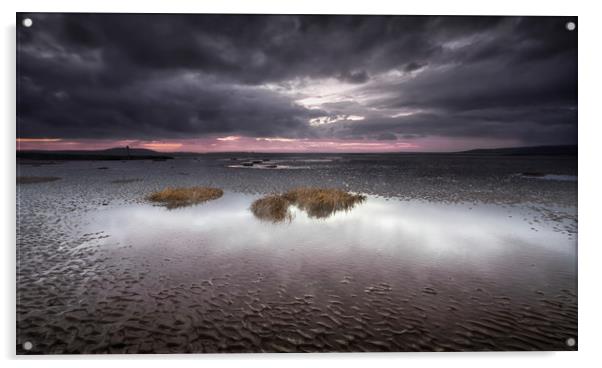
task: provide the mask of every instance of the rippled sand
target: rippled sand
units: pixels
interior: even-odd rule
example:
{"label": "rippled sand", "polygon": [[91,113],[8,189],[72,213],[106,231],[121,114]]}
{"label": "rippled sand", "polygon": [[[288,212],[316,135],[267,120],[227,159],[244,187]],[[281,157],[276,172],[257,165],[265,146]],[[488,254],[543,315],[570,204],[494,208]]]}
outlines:
{"label": "rippled sand", "polygon": [[[129,353],[504,350],[572,350],[565,341],[577,337],[576,192],[576,182],[520,179],[515,173],[532,170],[547,172],[534,162],[498,165],[494,176],[467,174],[464,181],[447,168],[433,168],[438,175],[421,175],[413,170],[395,180],[389,169],[365,165],[359,173],[351,163],[336,168],[327,160],[298,162],[314,168],[300,177],[301,170],[249,170],[225,167],[229,163],[215,159],[157,162],[65,163],[40,167],[20,167],[20,175],[62,177],[58,181],[18,186],[17,350],[28,354],[22,347],[27,340],[34,346],[30,353]],[[262,194],[306,184],[312,180],[373,194],[350,212],[339,212],[326,219],[314,219],[296,208],[292,222],[269,224],[254,217],[248,206]],[[223,198],[201,205],[171,210],[144,202],[144,195],[165,185],[212,185],[227,189]],[[571,176],[571,165],[550,165],[565,171],[548,173]],[[441,195],[446,184],[451,189],[465,185],[466,190]],[[397,195],[389,188],[407,189],[406,195]]]}

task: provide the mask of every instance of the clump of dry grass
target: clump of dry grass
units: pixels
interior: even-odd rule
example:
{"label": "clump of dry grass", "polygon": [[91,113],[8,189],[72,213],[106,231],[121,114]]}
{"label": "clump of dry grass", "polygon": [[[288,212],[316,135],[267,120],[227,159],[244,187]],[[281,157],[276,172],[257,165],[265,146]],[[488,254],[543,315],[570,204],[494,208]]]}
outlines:
{"label": "clump of dry grass", "polygon": [[297,188],[282,194],[276,195],[272,195],[258,199],[251,206],[251,210],[255,216],[263,220],[268,220],[274,222],[279,222],[292,219],[289,207],[295,205],[302,210],[306,211],[310,217],[317,218],[325,218],[339,211],[343,210],[347,211],[352,209],[355,205],[362,202],[367,198],[363,195],[357,194],[352,194],[342,190],[336,189],[310,188]]}
{"label": "clump of dry grass", "polygon": [[251,206],[251,210],[255,216],[262,220],[276,222],[281,222],[285,220],[289,220],[293,219],[289,210],[290,202],[281,196],[279,195],[271,195],[259,199],[253,202]]}
{"label": "clump of dry grass", "polygon": [[16,179],[16,183],[19,184],[30,184],[39,183],[50,182],[62,179],[58,177],[53,177],[31,176],[18,176]]}
{"label": "clump of dry grass", "polygon": [[164,205],[168,208],[175,208],[187,206],[217,199],[223,195],[223,191],[217,188],[203,187],[177,188],[171,188],[169,187],[161,191],[153,193],[147,197],[147,199],[154,202],[158,202]]}
{"label": "clump of dry grass", "polygon": [[352,194],[342,190],[338,189],[304,188],[298,188],[287,192],[283,196],[301,209],[306,211],[310,217],[323,218],[327,217],[336,212],[343,210],[347,211],[353,208],[355,205],[364,201],[366,196],[358,194]]}

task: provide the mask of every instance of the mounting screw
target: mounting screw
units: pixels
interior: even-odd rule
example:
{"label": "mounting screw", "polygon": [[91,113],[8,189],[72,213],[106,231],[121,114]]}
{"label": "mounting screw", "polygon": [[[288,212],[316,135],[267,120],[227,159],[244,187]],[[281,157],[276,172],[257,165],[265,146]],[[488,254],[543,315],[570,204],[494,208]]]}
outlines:
{"label": "mounting screw", "polygon": [[568,31],[572,31],[576,29],[576,24],[573,22],[571,21],[566,23],[566,28]]}

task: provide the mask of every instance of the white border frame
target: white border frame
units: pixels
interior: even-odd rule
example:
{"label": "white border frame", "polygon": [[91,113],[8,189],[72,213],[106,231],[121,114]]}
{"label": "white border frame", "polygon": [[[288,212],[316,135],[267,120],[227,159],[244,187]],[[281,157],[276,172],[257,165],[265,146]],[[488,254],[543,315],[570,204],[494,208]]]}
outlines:
{"label": "white border frame", "polygon": [[[417,2],[374,0],[353,3],[347,0],[309,0],[294,2],[271,0],[230,0],[214,1],[172,0],[118,1],[36,0],[2,1],[1,6],[3,51],[1,60],[3,81],[0,111],[4,112],[2,158],[3,165],[1,226],[3,238],[2,247],[3,274],[1,312],[3,330],[0,334],[0,350],[10,366],[80,367],[83,359],[89,360],[84,364],[103,368],[106,364],[122,366],[140,363],[150,367],[163,367],[168,359],[178,359],[178,365],[189,366],[205,365],[260,367],[286,365],[304,367],[308,365],[362,367],[368,364],[388,365],[415,364],[434,366],[491,367],[506,367],[521,363],[544,364],[549,367],[590,366],[602,360],[596,355],[600,338],[602,308],[599,281],[602,277],[598,263],[602,258],[602,244],[596,231],[600,221],[598,211],[601,206],[599,190],[602,186],[599,166],[601,128],[599,114],[602,58],[599,38],[602,34],[600,5],[593,1],[546,1],[500,0],[493,2],[470,0],[441,1],[423,0]],[[579,352],[489,353],[420,353],[280,354],[108,356],[63,356],[19,357],[15,356],[15,171],[15,12],[119,12],[170,13],[277,13],[300,14],[385,14],[498,15],[557,15],[578,16],[579,48],[579,294]]]}

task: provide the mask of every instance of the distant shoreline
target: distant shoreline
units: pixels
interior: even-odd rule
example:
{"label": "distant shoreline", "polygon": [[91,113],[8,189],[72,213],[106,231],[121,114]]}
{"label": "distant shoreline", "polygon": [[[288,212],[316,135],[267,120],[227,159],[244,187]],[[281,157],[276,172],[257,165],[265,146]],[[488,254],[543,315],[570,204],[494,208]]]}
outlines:
{"label": "distant shoreline", "polygon": [[104,150],[76,150],[72,151],[34,150],[16,150],[16,159],[31,160],[165,160],[183,157],[214,155],[261,155],[265,156],[276,155],[399,155],[460,155],[515,156],[578,156],[578,145],[556,145],[554,146],[538,146],[503,148],[488,148],[451,152],[266,152],[244,151],[204,152],[159,152],[147,149],[131,149],[129,153],[123,148],[115,148]]}
{"label": "distant shoreline", "polygon": [[47,152],[35,151],[37,152],[25,151],[17,151],[16,155],[17,161],[54,161],[52,160],[59,161],[75,160],[86,161],[111,161],[134,160],[164,160],[173,159],[173,157],[165,155],[127,155],[99,153],[76,153],[53,152],[51,151]]}

